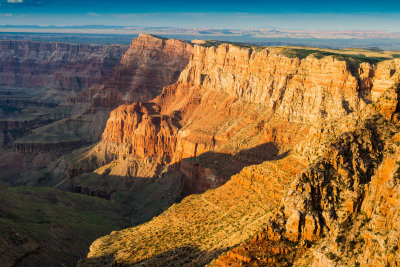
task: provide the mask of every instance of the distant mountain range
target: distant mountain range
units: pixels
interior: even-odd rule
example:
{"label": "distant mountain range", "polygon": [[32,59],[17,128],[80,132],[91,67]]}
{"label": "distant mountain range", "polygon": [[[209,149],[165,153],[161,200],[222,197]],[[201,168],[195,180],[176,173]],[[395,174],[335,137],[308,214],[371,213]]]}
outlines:
{"label": "distant mountain range", "polygon": [[327,31],[305,30],[296,30],[269,28],[247,29],[230,29],[208,28],[191,28],[169,27],[154,27],[132,26],[100,25],[63,26],[55,26],[51,25],[47,26],[29,25],[0,25],[1,32],[31,32],[54,33],[77,33],[130,34],[137,34],[141,32],[145,32],[153,34],[163,34],[167,35],[182,34],[204,36],[245,36],[255,38],[326,38],[345,39],[349,38],[364,39],[400,39],[400,33],[395,33],[383,31],[348,31]]}
{"label": "distant mountain range", "polygon": [[0,25],[0,39],[5,40],[27,40],[57,42],[80,43],[107,44],[122,44],[126,45],[130,44],[131,40],[139,35],[139,33],[144,33],[189,41],[194,39],[249,43],[257,45],[268,46],[280,46],[285,45],[294,46],[310,46],[324,48],[342,49],[345,48],[356,48],[388,50],[400,50],[400,33],[380,31],[326,31],[304,30],[289,30],[273,28],[245,29],[201,28],[163,27],[129,26],[103,25],[63,26],[13,25]]}

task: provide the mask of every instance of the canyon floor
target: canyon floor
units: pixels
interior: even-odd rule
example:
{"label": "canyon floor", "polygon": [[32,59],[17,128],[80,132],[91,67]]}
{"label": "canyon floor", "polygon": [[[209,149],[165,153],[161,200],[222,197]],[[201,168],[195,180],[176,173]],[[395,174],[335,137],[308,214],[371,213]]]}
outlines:
{"label": "canyon floor", "polygon": [[246,44],[196,40],[191,42],[141,34],[129,46],[50,43],[23,41],[0,41],[0,60],[5,67],[0,72],[1,129],[0,170],[0,260],[6,266],[310,266],[400,266],[400,209],[399,160],[400,146],[400,61],[398,52],[357,49],[338,50],[301,47],[263,47]]}

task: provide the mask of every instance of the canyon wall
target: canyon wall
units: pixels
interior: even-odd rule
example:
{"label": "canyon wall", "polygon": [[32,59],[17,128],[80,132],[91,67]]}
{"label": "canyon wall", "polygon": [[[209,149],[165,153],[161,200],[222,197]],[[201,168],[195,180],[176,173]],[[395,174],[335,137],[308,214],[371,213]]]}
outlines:
{"label": "canyon wall", "polygon": [[123,103],[129,104],[135,101],[149,101],[161,93],[163,87],[176,82],[181,71],[185,68],[188,63],[193,51],[192,45],[187,42],[173,39],[167,39],[145,34],[141,34],[134,39],[128,49],[124,54],[119,64],[110,77],[103,79],[101,83],[93,89],[94,101],[94,106],[115,107]]}
{"label": "canyon wall", "polygon": [[75,104],[65,104],[61,107],[57,106],[62,102],[66,102],[99,81],[102,77],[110,75],[115,67],[119,64],[121,58],[127,47],[122,45],[98,45],[24,41],[0,41],[0,117],[2,124],[0,131],[0,149],[7,149],[11,147],[14,140],[28,135],[31,130],[70,116],[75,108]]}
{"label": "canyon wall", "polygon": [[[180,73],[188,63],[194,48],[187,42],[142,34],[134,40],[128,49],[124,46],[76,45],[57,43],[15,42],[3,43],[4,50],[0,57],[3,62],[10,65],[9,69],[3,69],[4,86],[14,87],[0,90],[0,102],[5,104],[0,111],[0,118],[5,117],[0,139],[4,149],[14,148],[0,165],[5,169],[12,165],[13,170],[2,175],[0,179],[11,181],[13,176],[31,169],[38,170],[37,176],[41,176],[40,171],[29,161],[32,157],[54,161],[62,153],[68,153],[75,149],[92,144],[100,139],[111,110],[122,103],[143,100],[149,100],[161,93],[163,87],[176,82]],[[64,91],[67,79],[59,80],[60,74],[73,76],[86,81],[72,91]],[[32,80],[30,87],[22,82],[16,87],[18,83],[9,77]],[[19,159],[21,167],[16,169],[14,157]],[[63,92],[54,84],[63,84]],[[47,87],[38,87],[45,83]],[[47,161],[48,166],[52,162]],[[46,164],[40,164],[41,168]]]}
{"label": "canyon wall", "polygon": [[51,42],[15,41],[0,41],[0,86],[5,88],[12,87],[27,88],[44,87],[48,87],[62,91],[81,91],[88,88],[105,75],[111,74],[113,70],[119,63],[121,57],[127,48],[122,45],[111,45],[107,46],[101,45],[59,43]]}
{"label": "canyon wall", "polygon": [[[162,94],[148,104],[136,103],[120,107],[112,112],[109,119],[100,144],[96,149],[105,153],[110,160],[131,155],[140,159],[153,158],[161,164],[177,162],[184,158],[197,156],[209,150],[222,148],[233,136],[250,123],[261,123],[257,127],[265,131],[265,137],[275,132],[274,123],[282,120],[292,124],[305,125],[310,128],[327,122],[336,120],[348,114],[360,111],[366,104],[365,95],[380,95],[383,87],[388,88],[394,84],[399,73],[396,67],[398,60],[379,63],[376,67],[368,63],[356,64],[330,56],[319,59],[311,55],[303,59],[288,57],[275,48],[268,48],[261,51],[224,44],[217,47],[209,47],[195,46],[194,53],[189,64],[182,72],[177,82],[164,88]],[[386,85],[382,81],[388,75]],[[275,136],[275,140],[283,138]],[[286,131],[281,129],[281,135]]]}
{"label": "canyon wall", "polygon": [[[208,263],[224,251],[230,251],[211,263],[219,266],[272,264],[287,262],[291,264],[325,266],[362,264],[366,266],[398,264],[398,233],[396,221],[398,214],[398,164],[394,159],[398,156],[400,59],[395,59],[373,64],[331,56],[319,58],[313,55],[302,58],[288,56],[278,48],[254,49],[224,44],[217,47],[195,46],[193,56],[175,84],[164,87],[162,94],[149,103],[136,103],[121,106],[112,112],[101,141],[92,151],[92,155],[101,155],[107,166],[118,166],[119,161],[130,158],[136,169],[143,162],[164,166],[173,163],[186,178],[190,193],[196,193],[193,184],[219,188],[188,197],[148,223],[108,235],[95,241],[87,258],[81,262],[81,266],[89,266],[100,261],[110,264],[133,264],[140,263],[163,264],[172,263],[200,265]],[[264,224],[264,230],[244,244],[241,234],[249,230],[254,236],[259,229],[248,230],[254,225],[258,227]],[[165,173],[165,168],[154,167],[147,177],[156,177]],[[221,178],[231,181],[209,185],[206,181]],[[260,202],[243,200],[241,196],[258,198]],[[181,218],[189,212],[200,217]],[[232,190],[232,185],[241,193],[239,198]],[[227,169],[233,166],[242,166],[233,171]],[[155,254],[154,246],[162,249]],[[210,215],[202,216],[210,209]],[[129,242],[139,239],[143,242]]]}
{"label": "canyon wall", "polygon": [[[275,210],[261,232],[250,241],[234,249],[214,262],[211,266],[223,266],[248,262],[255,264],[270,263],[285,261],[296,266],[397,266],[399,262],[399,190],[399,143],[400,137],[398,116],[391,116],[399,113],[399,87],[393,87],[383,92],[380,98],[362,112],[363,118],[358,118],[350,128],[345,124],[338,125],[342,132],[327,148],[317,161],[298,175],[287,189],[286,195],[281,201],[281,206]],[[388,102],[392,108],[391,114],[387,113]],[[261,251],[262,258],[257,258]]]}
{"label": "canyon wall", "polygon": [[[60,43],[51,43],[4,41],[0,42],[0,59],[3,67],[0,73],[0,86],[19,87],[18,89],[7,89],[1,94],[0,99],[5,102],[4,118],[14,120],[20,124],[29,119],[25,116],[38,113],[41,118],[53,113],[64,113],[56,116],[50,115],[52,119],[46,118],[48,122],[67,117],[71,111],[74,118],[66,120],[57,127],[73,123],[76,129],[72,129],[72,125],[65,127],[67,132],[73,130],[75,134],[83,132],[85,136],[77,136],[76,141],[83,138],[87,142],[97,141],[104,128],[109,109],[115,107],[124,102],[128,102],[151,99],[160,93],[163,87],[176,81],[180,72],[187,64],[192,52],[192,46],[186,42],[175,40],[167,40],[147,35],[141,35],[132,42],[127,52],[125,46],[119,45],[104,46],[100,45],[76,45]],[[100,128],[100,133],[94,134],[93,139],[82,129],[94,119],[103,126],[94,128]],[[74,91],[67,96],[75,96],[70,103],[65,103],[56,109],[57,100],[65,102],[69,98],[61,97],[59,91]],[[47,147],[42,142],[38,145],[22,142],[14,147],[19,147],[18,151],[31,151],[31,148],[22,149],[24,145]],[[50,126],[43,130],[35,131],[33,135],[39,135],[43,132],[48,132],[55,128]],[[35,112],[28,112],[28,108],[36,108]],[[49,97],[47,103],[39,99]],[[29,139],[44,139],[37,136]],[[42,115],[39,113],[47,111],[47,114]],[[99,112],[105,117],[100,119]],[[33,128],[25,125],[28,130]],[[59,96],[50,96],[55,93]],[[13,113],[9,114],[8,109]],[[61,139],[66,137],[61,135]]]}

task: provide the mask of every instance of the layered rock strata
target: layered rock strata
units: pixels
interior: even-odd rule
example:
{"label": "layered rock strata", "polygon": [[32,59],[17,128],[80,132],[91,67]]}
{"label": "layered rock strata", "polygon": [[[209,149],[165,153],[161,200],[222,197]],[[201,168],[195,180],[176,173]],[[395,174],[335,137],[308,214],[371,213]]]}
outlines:
{"label": "layered rock strata", "polygon": [[[99,261],[116,264],[205,264],[222,252],[242,242],[242,238],[217,239],[224,234],[217,232],[211,237],[207,235],[213,226],[207,225],[201,215],[205,205],[213,207],[221,224],[226,222],[232,196],[229,187],[236,182],[247,191],[242,196],[256,197],[266,185],[270,200],[260,200],[265,212],[249,220],[249,206],[240,207],[235,203],[235,214],[242,213],[223,232],[228,233],[232,228],[241,229],[242,223],[258,225],[261,220],[266,228],[254,240],[213,263],[222,266],[237,264],[249,266],[287,262],[297,264],[317,264],[333,265],[332,259],[343,264],[357,264],[356,254],[339,254],[338,246],[329,246],[327,255],[319,249],[308,249],[315,242],[328,235],[327,243],[350,230],[345,225],[348,220],[356,226],[366,192],[372,184],[385,158],[392,158],[397,149],[393,144],[396,132],[399,73],[397,58],[374,65],[339,59],[333,56],[318,58],[312,55],[302,59],[289,57],[273,47],[261,50],[225,45],[215,47],[195,46],[193,57],[175,84],[165,87],[161,95],[149,103],[137,103],[120,107],[112,113],[101,142],[93,151],[107,162],[116,162],[130,157],[135,163],[146,162],[161,166],[175,162],[179,164],[183,173],[190,173],[195,170],[185,165],[185,157],[214,170],[229,173],[227,169],[217,165],[234,166],[241,162],[251,165],[258,164],[256,158],[266,161],[260,165],[270,168],[271,163],[290,161],[269,173],[257,168],[247,177],[245,167],[229,182],[215,190],[209,190],[204,194],[186,198],[155,219],[141,226],[113,233],[94,242],[87,259],[81,262],[82,267]],[[395,263],[396,253],[387,257],[372,252],[381,242],[366,229],[368,253],[363,256],[365,264]],[[397,231],[391,216],[388,220],[380,218],[380,226],[386,225],[389,232],[383,241],[395,248]],[[179,220],[165,228],[163,223],[184,213],[188,206],[200,214],[192,221]],[[227,161],[217,161],[209,166],[202,157],[207,151],[236,156]],[[279,175],[286,177],[280,183],[293,181],[290,187],[277,188],[268,180]],[[291,164],[303,173],[299,176],[282,174]],[[278,154],[269,147],[261,150],[250,150],[269,142],[275,143]],[[369,207],[370,214],[382,205],[371,204],[377,196],[373,195]],[[391,177],[395,177],[396,164],[389,160]],[[394,178],[390,180],[390,192],[395,193],[397,187]],[[327,132],[323,127],[331,123],[339,128]],[[384,203],[397,214],[395,201]],[[147,177],[154,177],[161,168],[153,168]],[[201,185],[201,180],[217,173],[209,173],[196,178]],[[307,147],[306,142],[321,146],[311,151]],[[274,201],[282,201],[281,208],[272,209]],[[309,160],[316,158],[316,162],[306,169]],[[192,237],[195,231],[197,238],[185,239],[186,233]],[[126,241],[143,239],[140,244]],[[155,254],[155,246],[163,248]],[[296,152],[296,156],[290,155],[289,149]],[[240,155],[245,149],[252,152]],[[261,157],[272,154],[276,157]],[[363,245],[352,244],[362,249]],[[350,124],[353,130],[348,132]]]}
{"label": "layered rock strata", "polygon": [[152,35],[140,34],[138,38],[135,38],[127,50],[122,57],[120,63],[113,73],[92,89],[90,94],[94,94],[94,105],[104,107],[116,107],[121,104],[131,103],[134,101],[149,101],[161,93],[163,87],[176,82],[181,71],[186,67],[193,52],[193,48],[191,44],[180,40],[160,38]]}
{"label": "layered rock strata", "polygon": [[[399,262],[398,240],[400,235],[397,220],[399,213],[398,196],[399,188],[398,177],[399,127],[396,115],[399,111],[399,88],[396,86],[382,92],[381,96],[369,109],[363,110],[365,117],[357,121],[357,126],[351,131],[346,131],[346,125],[342,125],[344,133],[340,135],[329,146],[319,160],[295,179],[289,188],[279,210],[268,221],[262,232],[241,247],[235,249],[213,262],[213,266],[224,266],[228,263],[261,264],[265,262],[275,263],[280,259],[296,266],[310,265],[315,266],[381,266],[390,265],[397,266]],[[277,250],[284,245],[288,250],[285,255],[267,253],[261,258],[257,257],[260,245]]]}
{"label": "layered rock strata", "polygon": [[107,46],[101,45],[72,44],[48,42],[16,41],[0,41],[0,86],[5,87],[19,87],[26,88],[49,87],[63,91],[74,91],[78,92],[88,88],[105,75],[111,74],[115,66],[117,66],[122,55],[125,51],[126,47],[122,45],[111,45]]}
{"label": "layered rock strata", "polygon": [[[379,95],[383,85],[380,76],[391,74],[390,84],[394,84],[399,73],[394,67],[397,60],[391,65],[385,62],[372,66],[367,63],[359,65],[336,59],[332,56],[319,59],[311,55],[303,59],[286,57],[278,49],[270,48],[260,51],[228,45],[207,48],[195,45],[194,53],[189,65],[184,69],[176,83],[164,88],[162,94],[150,103],[134,103],[129,106],[121,106],[111,113],[100,144],[96,150],[104,152],[109,160],[132,155],[140,159],[152,158],[152,162],[167,163],[179,162],[182,158],[194,157],[218,147],[222,148],[225,143],[250,122],[259,123],[258,127],[266,130],[265,135],[278,141],[277,130],[268,116],[272,116],[288,122],[306,125],[320,125],[325,122],[336,120],[348,114],[357,112],[366,105],[361,96],[361,91]],[[281,135],[286,131],[281,129]]]}

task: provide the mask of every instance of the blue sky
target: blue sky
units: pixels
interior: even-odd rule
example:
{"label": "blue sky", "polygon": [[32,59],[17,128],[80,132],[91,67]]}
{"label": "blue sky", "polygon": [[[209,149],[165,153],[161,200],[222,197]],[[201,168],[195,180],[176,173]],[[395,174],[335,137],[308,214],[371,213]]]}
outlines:
{"label": "blue sky", "polygon": [[160,1],[156,0],[139,1],[119,0],[80,0],[0,0],[0,24],[56,25],[92,25],[97,24],[110,25],[147,26],[207,27],[224,28],[249,28],[272,27],[287,29],[344,30],[381,30],[395,32],[400,32],[400,1],[365,1],[339,0],[335,1],[323,0],[316,1],[286,0],[263,1],[211,0]]}

